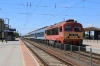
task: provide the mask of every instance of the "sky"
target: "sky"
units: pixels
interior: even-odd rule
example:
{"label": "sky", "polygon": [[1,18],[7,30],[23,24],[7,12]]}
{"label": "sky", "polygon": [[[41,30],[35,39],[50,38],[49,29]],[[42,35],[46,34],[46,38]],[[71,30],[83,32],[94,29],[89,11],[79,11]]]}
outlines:
{"label": "sky", "polygon": [[[0,18],[4,18],[5,19],[5,23],[8,24],[8,23],[8,19],[11,19],[9,21],[9,25],[11,25],[11,28],[16,28],[17,32],[18,32],[22,35],[24,35],[34,30],[41,28],[41,27],[53,25],[53,24],[61,22],[68,19],[74,19],[76,20],[84,26],[82,27],[88,27],[92,26],[96,27],[100,27],[100,0],[0,0]],[[7,19],[5,18],[9,18]]]}

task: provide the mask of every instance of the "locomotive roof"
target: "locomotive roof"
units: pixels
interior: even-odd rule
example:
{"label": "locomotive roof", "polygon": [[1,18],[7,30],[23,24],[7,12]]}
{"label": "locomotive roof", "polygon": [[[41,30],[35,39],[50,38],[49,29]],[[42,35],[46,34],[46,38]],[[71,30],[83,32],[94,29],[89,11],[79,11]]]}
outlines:
{"label": "locomotive roof", "polygon": [[[78,22],[71,19],[70,21],[70,19],[65,21],[52,25],[47,28],[48,29],[49,29],[61,26],[67,23],[76,23]],[[80,24],[79,22],[78,24]]]}

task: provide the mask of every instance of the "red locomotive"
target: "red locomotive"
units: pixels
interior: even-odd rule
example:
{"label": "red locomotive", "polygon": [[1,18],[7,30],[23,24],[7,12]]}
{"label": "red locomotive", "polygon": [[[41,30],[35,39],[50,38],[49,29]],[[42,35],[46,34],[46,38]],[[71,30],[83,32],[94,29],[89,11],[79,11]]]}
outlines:
{"label": "red locomotive", "polygon": [[48,27],[45,32],[45,40],[51,44],[54,44],[55,42],[63,44],[73,44],[82,45],[83,39],[83,28],[82,24],[81,24],[76,21],[72,19],[68,19],[70,20],[67,20],[63,22],[58,23]]}

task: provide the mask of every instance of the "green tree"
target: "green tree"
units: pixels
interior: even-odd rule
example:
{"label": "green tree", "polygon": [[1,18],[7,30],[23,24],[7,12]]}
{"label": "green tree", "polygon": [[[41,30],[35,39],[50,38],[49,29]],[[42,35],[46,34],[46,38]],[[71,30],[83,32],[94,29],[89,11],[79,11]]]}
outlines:
{"label": "green tree", "polygon": [[19,33],[15,32],[14,35],[17,39],[19,37]]}

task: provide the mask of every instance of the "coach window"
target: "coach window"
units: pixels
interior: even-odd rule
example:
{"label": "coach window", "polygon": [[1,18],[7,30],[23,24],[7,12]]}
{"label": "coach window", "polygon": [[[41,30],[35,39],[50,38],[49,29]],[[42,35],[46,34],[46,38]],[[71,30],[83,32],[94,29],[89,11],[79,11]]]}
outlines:
{"label": "coach window", "polygon": [[62,32],[62,27],[60,27],[60,32]]}

